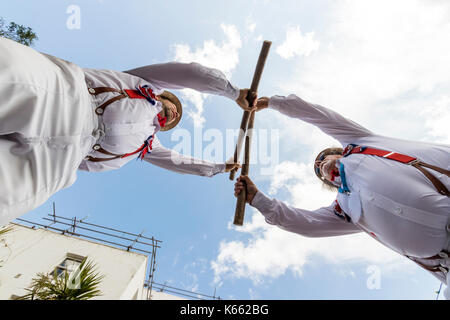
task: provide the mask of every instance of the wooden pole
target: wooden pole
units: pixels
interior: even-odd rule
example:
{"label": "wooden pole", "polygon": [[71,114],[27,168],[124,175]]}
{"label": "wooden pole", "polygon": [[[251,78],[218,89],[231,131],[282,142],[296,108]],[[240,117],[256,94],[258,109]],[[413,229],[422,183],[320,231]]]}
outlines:
{"label": "wooden pole", "polygon": [[[254,122],[255,112],[244,111],[241,123],[241,129],[235,151],[234,158],[235,162],[237,162],[242,144],[243,137],[245,136],[245,150],[244,161],[242,165],[241,175],[248,175],[250,162],[250,150],[252,134]],[[260,53],[247,99],[250,106],[252,106],[256,97],[257,90],[264,67],[266,59],[268,55],[271,44],[271,41],[264,41]],[[237,199],[235,214],[233,224],[241,226],[243,225],[245,210],[246,188],[244,188]],[[233,180],[235,172],[230,172],[230,179]],[[246,130],[241,130],[244,126]],[[239,141],[240,137],[242,141]]]}
{"label": "wooden pole", "polygon": [[[244,111],[241,121],[240,129],[238,139],[235,150],[234,155],[234,163],[237,163],[239,158],[240,158],[240,153],[244,139],[247,129],[248,121],[250,113],[249,111]],[[237,169],[230,170],[230,174],[229,178],[230,180],[234,180]]]}
{"label": "wooden pole", "polygon": [[[271,45],[271,41],[263,41],[263,43],[258,60],[255,70],[251,86],[249,92],[248,96],[246,98],[251,107],[256,97],[257,90],[264,67],[267,56]],[[244,111],[241,121],[240,129],[236,146],[234,154],[234,163],[237,163],[239,158],[240,158],[240,154],[246,133],[248,125],[248,120],[250,115],[250,111]],[[234,180],[237,169],[235,169],[230,172],[230,180]]]}

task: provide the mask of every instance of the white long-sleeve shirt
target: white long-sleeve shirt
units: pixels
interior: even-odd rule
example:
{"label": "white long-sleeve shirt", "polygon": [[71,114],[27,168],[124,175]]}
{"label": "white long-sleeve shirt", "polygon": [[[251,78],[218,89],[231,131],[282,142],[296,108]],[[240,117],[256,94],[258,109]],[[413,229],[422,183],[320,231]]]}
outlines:
{"label": "white long-sleeve shirt", "polygon": [[[100,87],[112,87],[118,89],[134,89],[138,86],[150,85],[155,94],[160,94],[166,89],[176,89],[189,88],[205,93],[220,95],[236,100],[239,94],[239,89],[232,85],[220,71],[205,67],[197,63],[183,63],[172,62],[168,63],[151,65],[122,72],[94,69],[84,69],[87,86],[91,88]],[[124,98],[109,105],[105,110],[101,118],[104,128],[98,132],[98,142],[102,148],[114,154],[125,154],[137,150],[150,135],[154,135],[160,128],[157,119],[157,115],[161,110],[161,102],[157,101],[154,106],[144,99],[134,99]],[[224,172],[225,164],[217,164],[183,155],[162,146],[155,135],[151,152],[146,154],[144,160],[155,165],[180,173],[186,173],[212,177],[215,173]],[[101,162],[83,161],[78,169],[90,171],[105,171],[119,168],[139,156],[138,155]],[[118,93],[105,93],[92,97],[93,109],[115,96]],[[100,158],[110,157],[94,150],[90,150],[89,155]]]}
{"label": "white long-sleeve shirt", "polygon": [[[403,255],[421,258],[433,256],[443,250],[449,250],[450,199],[446,196],[438,193],[430,181],[416,168],[391,160],[369,155],[353,154],[340,160],[344,164],[347,183],[351,192],[349,196],[339,193],[336,199],[340,206],[352,219],[351,224],[334,215],[334,202],[330,206],[311,211],[290,207],[278,200],[269,198],[259,191],[251,203],[264,215],[267,222],[289,231],[312,237],[320,237],[341,235],[364,231],[388,247]],[[284,96],[272,96],[269,101],[269,107],[293,118],[297,118],[314,125],[340,142],[343,147],[351,143],[392,151],[416,157],[425,162],[450,170],[450,145],[410,141],[387,137],[375,134],[356,123],[327,108],[307,102],[294,95]],[[431,172],[450,189],[450,178],[435,171]]]}

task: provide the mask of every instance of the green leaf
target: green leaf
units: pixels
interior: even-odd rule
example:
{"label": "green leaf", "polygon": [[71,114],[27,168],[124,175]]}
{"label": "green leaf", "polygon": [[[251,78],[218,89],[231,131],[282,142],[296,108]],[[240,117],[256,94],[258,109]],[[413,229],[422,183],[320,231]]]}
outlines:
{"label": "green leaf", "polygon": [[[96,271],[96,265],[91,261],[85,258],[77,269],[69,275],[66,271],[63,277],[57,276],[56,269],[50,274],[38,274],[36,278],[33,279],[30,287],[26,289],[29,293],[19,298],[23,300],[87,300],[102,295],[102,292],[98,289],[104,276],[97,272]],[[71,288],[69,282],[75,279],[79,279],[79,288]]]}

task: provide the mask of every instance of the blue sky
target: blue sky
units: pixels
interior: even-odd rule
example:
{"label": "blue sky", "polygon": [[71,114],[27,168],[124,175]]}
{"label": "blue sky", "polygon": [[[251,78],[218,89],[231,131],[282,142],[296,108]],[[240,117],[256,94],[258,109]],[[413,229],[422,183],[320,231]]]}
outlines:
{"label": "blue sky", "polygon": [[[242,1],[48,1],[28,1],[0,2],[0,17],[32,27],[39,37],[34,49],[74,62],[83,67],[123,70],[144,65],[169,61],[196,61],[223,70],[237,87],[249,87],[262,40],[268,39],[273,43],[259,89],[260,95],[295,93],[307,100],[331,107],[376,132],[407,139],[450,143],[447,126],[449,119],[450,58],[442,52],[449,52],[450,6],[444,1],[346,1],[290,1],[252,0],[244,5]],[[138,233],[142,231],[163,241],[157,257],[156,281],[189,290],[218,295],[226,299],[434,299],[440,283],[426,272],[381,246],[365,235],[324,239],[309,239],[288,233],[266,224],[259,213],[248,206],[244,228],[236,228],[231,225],[234,213],[233,185],[226,174],[208,178],[175,174],[143,162],[134,161],[119,170],[102,173],[80,172],[74,185],[57,193],[45,204],[23,217],[37,218],[51,212],[52,202],[56,203],[57,213],[67,217],[89,217],[88,221]],[[321,189],[310,170],[312,159],[320,149],[336,142],[308,125],[268,110],[257,114],[256,126],[280,137],[278,161],[269,171],[274,174],[263,174],[259,163],[251,167],[251,176],[262,191],[296,206],[313,209],[330,203],[335,195]],[[216,129],[224,133],[239,126],[242,111],[233,102],[223,97],[205,96],[179,91],[187,112],[179,126],[193,133]],[[66,24],[72,15],[66,11],[73,5],[80,9],[80,29],[69,29]],[[380,270],[380,287],[370,289],[367,284],[373,266]],[[159,138],[169,148],[177,145],[169,133],[160,133]],[[177,194],[174,202],[170,194]]]}

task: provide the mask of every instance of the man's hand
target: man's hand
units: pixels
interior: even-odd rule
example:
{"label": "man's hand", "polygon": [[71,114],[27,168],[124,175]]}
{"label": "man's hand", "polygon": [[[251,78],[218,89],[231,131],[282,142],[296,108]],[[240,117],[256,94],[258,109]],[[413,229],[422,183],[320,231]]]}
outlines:
{"label": "man's hand", "polygon": [[248,99],[247,101],[247,96],[249,93],[249,89],[241,89],[240,92],[239,96],[236,100],[236,102],[243,110],[248,111],[252,111],[256,110],[256,98],[257,98],[256,94],[252,94],[254,95],[254,102],[252,106],[249,106]]}
{"label": "man's hand", "polygon": [[241,168],[242,166],[241,167],[240,163],[227,163],[229,162],[225,163],[225,172],[229,172],[235,169],[236,169],[236,170]]}
{"label": "man's hand", "polygon": [[245,187],[247,192],[246,197],[246,202],[251,203],[258,190],[256,186],[250,179],[248,176],[240,176],[235,184],[234,191],[234,196],[235,194],[236,198]]}
{"label": "man's hand", "polygon": [[262,97],[258,99],[256,103],[256,111],[259,111],[268,107],[269,102],[269,98],[267,97]]}

